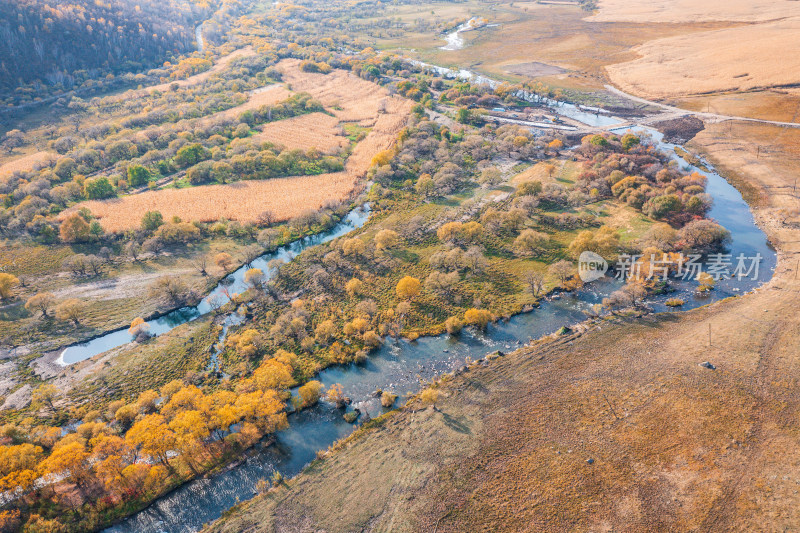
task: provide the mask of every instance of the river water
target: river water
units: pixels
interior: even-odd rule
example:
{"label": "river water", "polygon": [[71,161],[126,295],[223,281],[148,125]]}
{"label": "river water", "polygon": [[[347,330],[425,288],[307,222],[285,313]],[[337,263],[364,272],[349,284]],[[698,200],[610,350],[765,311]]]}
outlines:
{"label": "river water", "polygon": [[[251,268],[257,268],[263,271],[266,280],[270,279],[274,273],[267,265],[271,261],[276,259],[287,262],[307,248],[327,242],[363,226],[369,216],[370,210],[367,204],[351,211],[337,224],[329,230],[315,235],[307,236],[260,257],[249,265],[245,265],[223,279],[197,306],[178,309],[156,319],[147,322],[149,332],[154,335],[160,335],[182,324],[193,320],[208,313],[230,301],[230,295],[244,292],[248,287],[244,280],[245,272]],[[67,365],[84,360],[114,348],[132,342],[134,338],[127,329],[121,329],[104,335],[83,343],[72,345],[63,350],[56,362],[62,365]]]}
{"label": "river water", "polygon": [[201,24],[196,27],[195,32],[196,42],[197,48],[200,53],[204,53],[204,39],[202,34],[202,30],[203,24]]}
{"label": "river water", "polygon": [[[545,301],[532,312],[516,315],[507,321],[490,325],[485,333],[466,330],[458,337],[443,335],[410,341],[390,339],[367,359],[365,364],[332,367],[322,371],[317,378],[327,387],[335,383],[341,384],[345,395],[354,400],[348,411],[357,408],[373,417],[386,411],[371,393],[378,388],[399,394],[401,403],[404,397],[419,390],[421,379],[429,379],[462,366],[467,358],[478,359],[496,350],[513,350],[528,342],[585,319],[585,312],[621,285],[617,280],[605,278],[588,285],[578,293],[567,294]],[[290,428],[276,435],[276,444],[249,453],[240,464],[221,474],[187,483],[145,510],[106,530],[115,533],[171,533],[196,531],[238,502],[254,496],[256,483],[276,470],[288,477],[296,475],[322,450],[351,433],[357,427],[344,421],[340,410],[322,401],[318,406],[289,416]],[[708,215],[731,231],[732,239],[728,251],[734,257],[741,253],[749,257],[762,256],[757,279],[721,280],[709,296],[697,295],[695,282],[674,282],[675,292],[651,298],[647,304],[657,312],[669,310],[664,303],[667,298],[678,297],[686,301],[682,309],[690,309],[726,297],[740,295],[757,287],[771,278],[776,262],[776,255],[769,246],[763,232],[756,226],[748,206],[736,189],[715,172],[705,172],[672,155],[685,170],[700,172],[708,177],[707,192],[714,198],[714,204]],[[674,146],[663,142],[661,134],[651,129],[639,127],[632,130],[650,136],[653,143],[674,155]],[[334,233],[343,235],[344,227]]]}

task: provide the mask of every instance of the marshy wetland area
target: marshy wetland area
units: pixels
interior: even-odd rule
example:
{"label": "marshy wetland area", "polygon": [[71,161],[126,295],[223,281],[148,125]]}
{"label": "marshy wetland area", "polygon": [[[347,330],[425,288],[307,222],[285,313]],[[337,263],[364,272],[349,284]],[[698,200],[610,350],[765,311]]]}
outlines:
{"label": "marshy wetland area", "polygon": [[789,531],[800,527],[800,321],[795,310],[800,292],[800,66],[791,50],[800,39],[800,6],[790,0],[709,2],[592,0],[483,2],[189,0],[31,1],[0,8],[21,25],[5,29],[0,80],[0,531],[50,532],[549,531]]}

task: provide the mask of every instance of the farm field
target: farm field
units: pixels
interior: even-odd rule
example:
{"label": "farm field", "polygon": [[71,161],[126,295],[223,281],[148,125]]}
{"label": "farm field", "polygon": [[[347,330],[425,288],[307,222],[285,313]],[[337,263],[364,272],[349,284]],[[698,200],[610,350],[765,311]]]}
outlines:
{"label": "farm field", "polygon": [[316,149],[324,153],[333,153],[346,147],[350,142],[342,134],[337,117],[318,112],[299,116],[277,122],[270,123],[262,127],[261,131],[253,137],[260,142],[269,142],[282,145],[289,149],[300,149],[305,151]]}
{"label": "farm field", "polygon": [[0,182],[9,177],[16,172],[26,172],[34,169],[38,166],[50,162],[56,158],[58,155],[48,151],[40,151],[18,157],[10,156],[10,159],[0,164]]}
{"label": "farm field", "polygon": [[[301,72],[298,61],[285,61],[278,65],[284,72],[285,81],[297,92],[307,92],[327,106],[335,106],[332,111],[336,118],[328,117],[320,121],[299,117],[267,124],[263,140],[278,141],[285,137],[291,148],[311,149],[319,148],[317,138],[324,139],[332,149],[334,127],[333,122],[354,122],[372,128],[364,139],[355,146],[342,172],[272,179],[264,181],[244,181],[231,184],[151,191],[110,200],[82,202],[71,210],[87,207],[99,220],[106,231],[124,231],[138,226],[144,213],[148,211],[159,211],[164,216],[206,222],[224,218],[241,222],[253,222],[265,211],[270,210],[278,221],[284,221],[310,210],[316,210],[328,203],[343,200],[357,188],[370,166],[372,159],[378,152],[390,148],[410,111],[411,103],[395,95],[390,95],[379,86],[339,70],[327,75]],[[301,130],[305,124],[323,128],[321,134],[309,134]],[[286,198],[296,199],[287,203]]]}

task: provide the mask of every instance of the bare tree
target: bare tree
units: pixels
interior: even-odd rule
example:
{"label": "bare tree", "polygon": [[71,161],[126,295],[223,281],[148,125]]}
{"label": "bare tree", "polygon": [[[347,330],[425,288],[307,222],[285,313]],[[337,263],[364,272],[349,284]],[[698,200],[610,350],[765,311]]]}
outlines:
{"label": "bare tree", "polygon": [[243,250],[244,262],[246,266],[251,267],[253,262],[263,254],[263,250],[260,246],[256,245],[252,245],[247,247]]}
{"label": "bare tree", "polygon": [[192,261],[192,266],[204,277],[208,275],[207,270],[207,259],[205,255],[201,255]]}
{"label": "bare tree", "polygon": [[131,241],[125,245],[125,253],[134,261],[139,261],[139,256],[141,252],[141,248],[139,244],[135,241]]}
{"label": "bare tree", "polygon": [[543,293],[545,286],[545,282],[544,277],[541,273],[531,270],[526,272],[524,278],[529,290],[533,297],[537,298]]}
{"label": "bare tree", "polygon": [[573,275],[574,271],[574,266],[572,262],[565,260],[561,260],[549,266],[548,270],[552,275],[558,278],[560,284],[562,285]]}
{"label": "bare tree", "polygon": [[267,226],[271,226],[275,221],[275,217],[273,212],[269,210],[265,210],[257,216],[257,221],[259,225]]}
{"label": "bare tree", "polygon": [[105,262],[99,257],[93,254],[86,256],[85,260],[88,267],[92,272],[96,276],[100,276],[103,271],[103,266]]}

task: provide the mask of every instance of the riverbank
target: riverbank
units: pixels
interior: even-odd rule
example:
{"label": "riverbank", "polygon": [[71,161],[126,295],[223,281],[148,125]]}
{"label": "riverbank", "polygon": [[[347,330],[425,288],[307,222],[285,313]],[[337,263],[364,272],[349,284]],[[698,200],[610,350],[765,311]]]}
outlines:
{"label": "riverbank", "polygon": [[[800,403],[796,396],[800,320],[793,311],[800,282],[795,277],[800,232],[775,216],[783,202],[773,189],[791,187],[793,175],[763,161],[741,169],[734,184],[755,187],[763,202],[753,206],[754,217],[778,250],[778,263],[773,280],[752,293],[681,314],[658,315],[639,320],[599,324],[584,334],[565,336],[522,350],[456,378],[441,387],[438,411],[405,409],[275,491],[247,503],[208,529],[212,531],[271,531],[295,521],[303,531],[321,527],[335,531],[392,525],[395,530],[462,531],[466,529],[567,530],[607,527],[641,530],[656,528],[721,530],[734,526],[746,529],[781,529],[797,522],[798,497],[790,473],[800,461],[800,454],[792,444],[800,418]],[[724,169],[737,161],[716,150],[702,131],[692,146],[705,148],[710,159]],[[714,363],[716,371],[699,366],[704,360]]]}
{"label": "riverbank", "polygon": [[[333,366],[315,376],[327,388],[336,383],[342,384],[345,395],[353,399],[353,407],[374,416],[386,412],[372,393],[377,388],[401,394],[401,404],[409,394],[419,391],[419,380],[429,380],[462,367],[466,359],[481,359],[493,350],[512,350],[529,341],[556,332],[563,326],[569,326],[569,330],[580,330],[587,311],[618,287],[612,282],[589,284],[581,291],[559,295],[542,303],[541,307],[491,326],[485,335],[463,331],[460,337],[422,337],[415,341],[388,342],[369,358],[364,366]],[[294,476],[320,451],[350,434],[352,427],[342,420],[341,412],[324,404],[291,421],[289,430],[278,434],[276,448],[258,454],[236,469],[202,483],[190,484],[118,526],[112,531],[156,531],[165,525],[187,531],[217,517],[237,501],[254,496],[257,482],[277,470],[286,477]],[[747,255],[759,252],[767,259],[762,267],[767,280],[771,274],[770,252],[766,249],[754,250],[746,247],[759,239],[764,247],[765,236],[752,226],[746,205],[736,191],[719,176],[711,175],[708,187],[716,201],[711,216],[730,226],[734,236],[733,249]],[[669,297],[685,298],[687,308],[708,303],[708,299],[695,296],[693,285],[649,303],[660,311],[665,310],[663,300]],[[740,286],[720,284],[713,292],[717,298],[739,294]]]}

